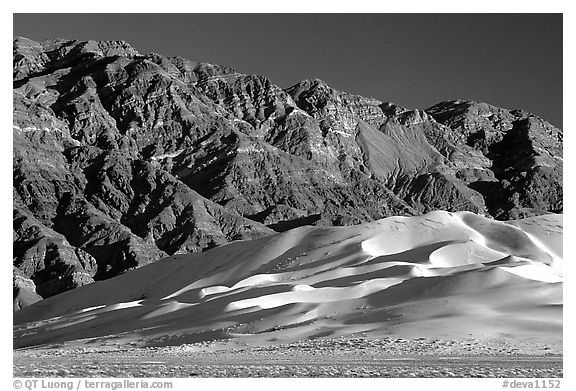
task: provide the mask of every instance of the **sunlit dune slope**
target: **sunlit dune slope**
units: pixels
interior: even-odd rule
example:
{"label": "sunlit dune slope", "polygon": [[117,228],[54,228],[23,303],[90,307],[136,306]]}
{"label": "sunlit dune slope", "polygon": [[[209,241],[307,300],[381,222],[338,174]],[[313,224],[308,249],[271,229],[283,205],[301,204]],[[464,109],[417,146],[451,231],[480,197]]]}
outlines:
{"label": "sunlit dune slope", "polygon": [[412,336],[457,337],[473,334],[478,337],[562,336],[562,215],[545,215],[507,223],[493,220],[467,212],[453,213],[438,211],[415,217],[392,217],[370,223],[347,227],[303,227],[256,240],[235,242],[204,253],[173,256],[109,280],[98,282],[49,298],[15,313],[15,347],[83,339],[100,339],[156,345],[175,344],[222,338],[234,338],[256,344],[362,332],[374,336],[396,334]]}

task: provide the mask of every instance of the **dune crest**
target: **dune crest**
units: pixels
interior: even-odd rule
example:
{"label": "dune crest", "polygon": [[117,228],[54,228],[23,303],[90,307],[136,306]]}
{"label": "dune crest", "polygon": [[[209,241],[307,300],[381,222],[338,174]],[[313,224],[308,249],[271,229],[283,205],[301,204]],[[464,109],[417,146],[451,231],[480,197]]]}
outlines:
{"label": "dune crest", "polygon": [[111,279],[91,284],[41,301],[14,314],[15,348],[75,340],[114,340],[147,345],[171,345],[217,338],[237,338],[251,344],[284,342],[329,335],[339,336],[362,332],[374,336],[397,334],[412,336],[456,337],[473,334],[480,338],[495,338],[501,336],[562,338],[562,215],[545,215],[506,223],[489,219],[470,212],[436,212],[414,217],[392,217],[351,227],[302,227],[256,240],[235,242],[200,254],[177,255]]}

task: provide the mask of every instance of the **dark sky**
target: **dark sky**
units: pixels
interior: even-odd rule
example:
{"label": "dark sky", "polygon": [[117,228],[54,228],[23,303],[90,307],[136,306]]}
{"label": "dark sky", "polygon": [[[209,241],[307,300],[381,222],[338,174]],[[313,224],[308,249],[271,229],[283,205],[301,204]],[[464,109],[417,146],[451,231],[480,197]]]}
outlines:
{"label": "dark sky", "polygon": [[288,87],[303,79],[320,78],[336,89],[393,102],[411,108],[426,108],[443,100],[472,99],[511,109],[520,108],[541,116],[556,126],[562,127],[562,14],[259,14],[14,14],[14,35],[38,40],[48,38],[111,40],[126,40],[142,53],[153,52],[169,56],[181,56],[193,60],[231,66],[240,72],[266,76],[281,87]]}

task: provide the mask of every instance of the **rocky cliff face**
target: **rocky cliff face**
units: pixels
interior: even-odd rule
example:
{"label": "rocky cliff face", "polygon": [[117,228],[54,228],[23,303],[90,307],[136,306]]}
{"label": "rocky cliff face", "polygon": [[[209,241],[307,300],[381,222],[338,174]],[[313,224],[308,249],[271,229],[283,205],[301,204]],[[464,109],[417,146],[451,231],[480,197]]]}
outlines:
{"label": "rocky cliff face", "polygon": [[424,111],[406,109],[393,104],[336,91],[320,80],[308,80],[283,90],[264,77],[237,73],[231,68],[150,54],[140,54],[126,42],[33,41],[19,37],[13,44],[14,112],[13,123],[14,221],[14,284],[15,308],[90,282],[107,278],[175,253],[204,250],[233,240],[254,238],[305,224],[352,224],[393,215],[411,215],[441,209],[450,211],[467,210],[503,220],[546,212],[562,212],[562,131],[531,114],[468,101],[443,102]]}

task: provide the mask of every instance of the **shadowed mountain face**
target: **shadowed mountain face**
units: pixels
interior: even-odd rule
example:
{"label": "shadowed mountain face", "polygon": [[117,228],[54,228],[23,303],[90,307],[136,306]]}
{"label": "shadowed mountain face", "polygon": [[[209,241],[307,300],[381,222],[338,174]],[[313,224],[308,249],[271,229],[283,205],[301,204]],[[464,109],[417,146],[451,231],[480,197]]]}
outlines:
{"label": "shadowed mountain face", "polygon": [[468,101],[443,102],[421,112],[335,90],[319,80],[307,80],[284,90],[262,76],[239,74],[231,68],[150,54],[140,54],[126,42],[33,41],[18,37],[13,46],[14,297],[16,310],[46,297],[136,268],[172,254],[201,251],[238,239],[252,239],[303,225],[346,225],[370,221],[393,215],[415,215],[438,209],[450,211],[466,210],[504,220],[562,210],[562,131],[531,114]]}

